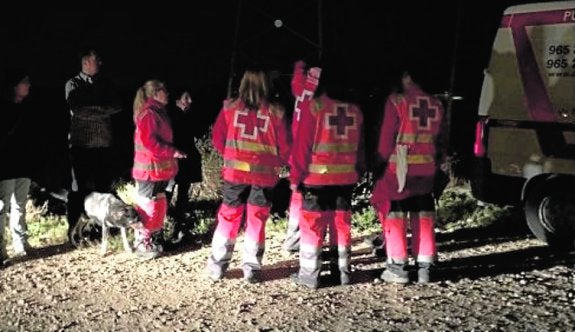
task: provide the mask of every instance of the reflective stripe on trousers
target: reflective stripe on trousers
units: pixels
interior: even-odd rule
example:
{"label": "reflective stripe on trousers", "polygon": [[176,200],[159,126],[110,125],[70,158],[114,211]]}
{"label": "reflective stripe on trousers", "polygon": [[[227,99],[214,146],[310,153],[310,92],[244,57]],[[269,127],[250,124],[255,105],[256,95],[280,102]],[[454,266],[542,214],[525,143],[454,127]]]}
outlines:
{"label": "reflective stripe on trousers", "polygon": [[321,264],[321,254],[324,234],[329,220],[328,216],[323,212],[302,210],[302,218],[300,224],[300,251],[299,262],[300,266],[298,275],[301,280],[313,283],[317,283],[319,279]]}
{"label": "reflective stripe on trousers", "polygon": [[423,211],[418,213],[412,213],[410,218],[412,233],[412,252],[417,262],[426,263],[434,263],[437,253],[434,228],[435,220],[435,213],[432,211]]}
{"label": "reflective stripe on trousers", "polygon": [[[436,252],[436,246],[434,232],[435,213],[431,211],[425,211],[421,212],[409,212],[412,232],[412,252],[417,262],[431,263],[435,260]],[[406,229],[408,213],[402,212],[390,212],[385,221],[384,226],[384,230],[386,242],[386,249],[389,263],[398,264],[403,264],[407,263],[407,242]]]}
{"label": "reflective stripe on trousers", "polygon": [[262,260],[265,249],[265,226],[266,222],[269,217],[270,207],[258,206],[247,203],[247,220],[244,241],[243,264],[243,268],[244,276],[248,276],[252,271],[260,271],[262,268]]}
{"label": "reflective stripe on trousers", "polygon": [[[351,242],[351,211],[335,211],[335,219],[333,223],[334,227],[329,227],[335,230],[334,232],[330,232],[330,239],[332,235],[335,237],[335,241],[331,241],[330,251],[332,252],[332,261],[331,265],[335,267],[337,265],[338,269],[341,274],[350,274]],[[334,263],[337,258],[337,264]]]}
{"label": "reflective stripe on trousers", "polygon": [[292,191],[290,200],[289,215],[287,228],[286,235],[284,242],[284,249],[294,248],[298,246],[300,241],[300,234],[299,223],[301,218],[302,202],[303,198],[301,192],[297,191]]}
{"label": "reflective stripe on trousers", "polygon": [[217,226],[212,239],[212,253],[208,260],[208,270],[222,274],[227,270],[232,256],[237,236],[241,223],[244,211],[244,205],[236,207],[232,207],[222,203],[218,211],[217,220]]}
{"label": "reflective stripe on trousers", "polygon": [[[212,254],[208,261],[208,270],[222,274],[227,270],[231,259],[244,212],[245,205],[234,207],[222,204],[218,213],[218,223],[212,241]],[[252,272],[261,270],[262,266],[262,260],[265,249],[265,224],[269,216],[270,207],[264,207],[247,204],[247,215],[243,251],[243,267],[244,275],[248,275]]]}
{"label": "reflective stripe on trousers", "polygon": [[351,251],[351,245],[346,246],[344,245],[340,245],[336,246],[330,246],[330,269],[333,271],[337,270],[341,274],[345,274],[349,275],[351,273],[350,269]]}

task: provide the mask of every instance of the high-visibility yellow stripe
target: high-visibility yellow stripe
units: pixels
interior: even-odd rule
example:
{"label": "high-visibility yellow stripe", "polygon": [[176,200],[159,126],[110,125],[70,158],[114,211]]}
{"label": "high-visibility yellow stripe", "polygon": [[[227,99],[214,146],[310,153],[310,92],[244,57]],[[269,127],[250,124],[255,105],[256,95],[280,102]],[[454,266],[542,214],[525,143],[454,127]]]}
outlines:
{"label": "high-visibility yellow stripe", "polygon": [[224,161],[224,166],[230,168],[238,170],[247,172],[262,173],[277,173],[279,169],[275,167],[251,164],[247,162],[236,160],[232,160],[228,159]]}
{"label": "high-visibility yellow stripe", "polygon": [[341,153],[354,152],[358,149],[356,148],[356,144],[338,144],[325,143],[321,144],[315,144],[313,148],[313,151],[318,152],[339,152]]}
{"label": "high-visibility yellow stripe", "polygon": [[[431,155],[408,155],[407,159],[407,163],[410,164],[424,164],[433,163],[435,158]],[[396,163],[397,161],[397,155],[393,153],[390,157],[390,162]]]}
{"label": "high-visibility yellow stripe", "polygon": [[399,134],[397,140],[400,143],[432,143],[433,141],[434,136],[431,134],[407,134],[403,133],[405,134]]}
{"label": "high-visibility yellow stripe", "polygon": [[314,164],[310,164],[308,168],[309,172],[314,173],[322,174],[333,173],[345,173],[354,172],[355,170],[355,166],[353,165],[348,164],[338,165],[328,165]]}
{"label": "high-visibility yellow stripe", "polygon": [[275,155],[279,154],[277,153],[277,147],[268,145],[251,142],[242,141],[234,140],[227,140],[226,143],[226,147],[230,148],[234,148],[242,151],[246,151],[263,153],[267,153]]}

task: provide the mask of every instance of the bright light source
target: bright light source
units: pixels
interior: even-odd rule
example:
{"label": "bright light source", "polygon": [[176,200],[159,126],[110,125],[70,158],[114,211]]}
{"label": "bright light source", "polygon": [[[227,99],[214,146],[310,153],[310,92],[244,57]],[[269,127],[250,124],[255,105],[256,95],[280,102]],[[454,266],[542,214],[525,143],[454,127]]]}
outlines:
{"label": "bright light source", "polygon": [[274,26],[277,28],[279,28],[283,26],[283,24],[282,20],[278,19],[277,18],[274,22]]}

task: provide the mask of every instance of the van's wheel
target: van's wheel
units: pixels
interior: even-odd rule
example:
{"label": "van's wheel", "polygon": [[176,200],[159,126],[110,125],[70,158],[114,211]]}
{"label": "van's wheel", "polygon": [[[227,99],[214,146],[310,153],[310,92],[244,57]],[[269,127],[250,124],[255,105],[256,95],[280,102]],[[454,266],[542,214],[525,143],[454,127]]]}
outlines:
{"label": "van's wheel", "polygon": [[574,181],[572,179],[559,177],[552,177],[542,180],[530,187],[525,197],[525,210],[526,218],[529,228],[536,237],[552,246],[571,249],[575,244],[575,192],[573,189]]}

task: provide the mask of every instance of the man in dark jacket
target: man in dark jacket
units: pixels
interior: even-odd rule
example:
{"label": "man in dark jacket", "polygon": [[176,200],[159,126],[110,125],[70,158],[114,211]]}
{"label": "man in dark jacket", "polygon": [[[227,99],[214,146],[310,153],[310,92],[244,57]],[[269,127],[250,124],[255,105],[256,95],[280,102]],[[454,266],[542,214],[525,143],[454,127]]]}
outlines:
{"label": "man in dark jacket", "polygon": [[72,186],[68,199],[68,219],[69,227],[68,234],[72,243],[75,243],[73,237],[73,230],[83,210],[83,202],[86,195],[93,191],[109,192],[113,179],[111,172],[112,150],[113,139],[111,115],[120,112],[119,103],[110,83],[99,76],[101,61],[95,50],[89,49],[80,53],[81,69],[80,73],[68,80],[65,86],[65,97],[70,109],[71,117],[69,136],[70,155],[72,168]]}
{"label": "man in dark jacket", "polygon": [[[178,159],[178,173],[174,179],[177,186],[177,194],[174,205],[174,229],[172,233],[172,242],[176,243],[182,241],[185,237],[189,237],[194,227],[194,223],[191,203],[189,197],[189,191],[192,183],[202,182],[202,163],[201,156],[195,144],[195,140],[197,136],[197,118],[190,111],[192,100],[190,92],[186,89],[176,87],[173,90],[173,96],[177,98],[173,103],[168,106],[168,112],[171,121],[174,138],[174,146],[186,153],[188,157],[184,159]],[[168,193],[168,201],[170,201],[173,191]]]}

